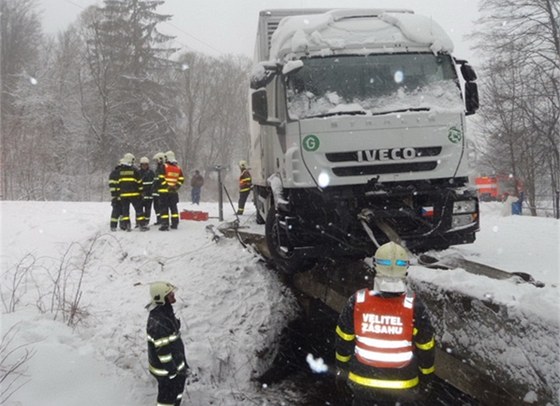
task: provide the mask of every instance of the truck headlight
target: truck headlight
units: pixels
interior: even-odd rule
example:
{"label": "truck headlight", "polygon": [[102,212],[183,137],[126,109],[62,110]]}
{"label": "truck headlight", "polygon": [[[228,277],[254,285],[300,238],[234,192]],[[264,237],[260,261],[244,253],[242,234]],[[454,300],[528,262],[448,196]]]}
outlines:
{"label": "truck headlight", "polygon": [[452,226],[451,224],[452,229],[454,229],[464,227],[473,223],[476,221],[476,216],[473,214],[462,214],[458,215],[453,215],[452,218]]}
{"label": "truck headlight", "polygon": [[476,212],[476,201],[474,200],[466,200],[462,201],[455,201],[453,204],[453,214],[471,213]]}

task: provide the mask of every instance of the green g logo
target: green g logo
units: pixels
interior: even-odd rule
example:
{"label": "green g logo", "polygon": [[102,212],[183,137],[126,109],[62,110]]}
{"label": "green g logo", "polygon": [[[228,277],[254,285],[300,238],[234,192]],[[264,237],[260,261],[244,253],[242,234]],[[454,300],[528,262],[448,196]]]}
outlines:
{"label": "green g logo", "polygon": [[452,143],[457,143],[461,142],[462,138],[462,134],[460,130],[455,127],[452,127],[449,129],[448,138]]}
{"label": "green g logo", "polygon": [[317,136],[313,135],[307,135],[303,140],[303,148],[307,151],[311,152],[315,151],[319,148],[320,144],[320,142]]}

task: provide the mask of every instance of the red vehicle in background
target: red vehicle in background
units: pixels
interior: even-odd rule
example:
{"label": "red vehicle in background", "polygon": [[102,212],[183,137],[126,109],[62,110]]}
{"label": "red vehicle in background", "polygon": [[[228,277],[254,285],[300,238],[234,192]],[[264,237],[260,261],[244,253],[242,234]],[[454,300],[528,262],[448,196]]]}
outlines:
{"label": "red vehicle in background", "polygon": [[502,201],[509,195],[518,196],[523,190],[523,182],[512,175],[493,175],[491,176],[480,176],[475,178],[475,183],[480,201]]}

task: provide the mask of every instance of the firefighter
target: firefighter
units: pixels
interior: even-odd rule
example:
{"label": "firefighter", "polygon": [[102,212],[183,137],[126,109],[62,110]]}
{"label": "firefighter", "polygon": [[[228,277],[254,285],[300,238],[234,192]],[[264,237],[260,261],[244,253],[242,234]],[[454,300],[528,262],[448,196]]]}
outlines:
{"label": "firefighter", "polygon": [[434,372],[435,344],[434,334],[429,317],[422,302],[406,285],[405,280],[409,264],[408,255],[404,248],[392,241],[379,247],[374,256],[376,274],[373,289],[362,289],[351,296],[339,317],[336,329],[336,344],[337,378],[345,380],[353,395],[353,405],[393,405],[397,402],[404,404],[418,400],[423,390],[427,390]]}
{"label": "firefighter", "polygon": [[110,227],[111,231],[116,231],[119,220],[121,216],[121,204],[119,196],[119,170],[120,166],[125,162],[122,158],[119,163],[111,172],[109,176],[109,185],[111,196],[111,203],[112,209],[110,223]]}
{"label": "firefighter", "polygon": [[239,197],[237,215],[243,215],[244,211],[244,207],[249,195],[252,188],[252,180],[247,163],[244,159],[239,162],[239,167],[241,172],[239,180]]}
{"label": "firefighter", "polygon": [[153,157],[153,159],[156,163],[156,168],[154,172],[155,174],[154,182],[152,186],[153,207],[156,214],[156,221],[155,225],[161,225],[160,212],[159,182],[158,173],[164,171],[164,152],[157,152]]}
{"label": "firefighter", "polygon": [[159,231],[168,231],[170,222],[169,218],[171,215],[171,229],[178,229],[179,217],[177,204],[179,203],[178,191],[184,181],[184,177],[181,167],[178,165],[173,151],[169,151],[165,153],[165,163],[157,174],[158,178],[158,191],[160,203],[160,217],[161,225]]}
{"label": "firefighter", "polygon": [[122,216],[121,225],[121,229],[131,231],[130,218],[130,205],[134,206],[136,217],[136,221],[142,231],[148,230],[145,223],[141,199],[143,190],[142,180],[139,171],[133,166],[134,160],[134,156],[128,152],[123,158],[118,170],[118,179],[119,197],[121,204]]}
{"label": "firefighter", "polygon": [[155,174],[149,167],[149,158],[144,156],[140,160],[140,168],[139,172],[142,179],[143,185],[143,195],[142,204],[144,219],[146,226],[149,225],[150,220],[153,197],[153,186]]}
{"label": "firefighter", "polygon": [[187,373],[189,367],[186,360],[184,345],[180,333],[181,322],[175,315],[172,304],[176,302],[175,293],[176,287],[167,282],[155,282],[150,285],[151,302],[145,307],[150,310],[147,325],[147,335],[149,372],[157,379],[158,387],[157,406],[179,406],[182,399]]}

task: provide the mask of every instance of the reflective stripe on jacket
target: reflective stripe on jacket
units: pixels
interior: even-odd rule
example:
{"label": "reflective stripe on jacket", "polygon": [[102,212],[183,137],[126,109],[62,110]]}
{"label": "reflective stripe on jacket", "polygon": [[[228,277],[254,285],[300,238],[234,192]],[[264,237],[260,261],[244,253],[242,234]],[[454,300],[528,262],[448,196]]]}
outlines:
{"label": "reflective stripe on jacket", "polygon": [[184,180],[182,169],[176,164],[166,163],[158,174],[158,186],[157,193],[164,193],[175,192],[183,184]]}
{"label": "reflective stripe on jacket", "polygon": [[137,169],[131,166],[125,165],[120,165],[118,168],[118,193],[121,198],[139,197],[143,190],[143,186],[141,177]]}
{"label": "reflective stripe on jacket", "polygon": [[246,168],[241,174],[239,179],[240,191],[241,192],[246,192],[251,190],[252,184],[252,178],[250,173]]}
{"label": "reflective stripe on jacket", "polygon": [[[364,291],[357,292],[349,298],[339,316],[336,329],[336,363],[338,368],[348,372],[348,380],[351,385],[374,391],[389,389],[408,390],[417,386],[422,375],[434,373],[435,345],[434,334],[428,314],[421,300],[412,294]],[[387,301],[396,307],[401,308],[402,312],[392,312],[390,306],[387,314],[387,305],[376,309],[362,307],[370,303],[370,297],[377,302]],[[411,318],[414,325],[410,336],[405,336],[404,331],[410,331],[402,317]],[[396,365],[402,363],[403,367],[378,367],[371,364],[386,365],[387,360]],[[408,358],[409,347],[413,358],[408,362],[402,360]],[[362,306],[361,310],[356,311],[356,307]],[[365,317],[361,314],[370,314]],[[400,326],[403,330],[401,336]],[[409,311],[413,311],[411,317]]]}
{"label": "reflective stripe on jacket", "polygon": [[147,325],[147,338],[148,350],[149,370],[153,375],[162,377],[179,373],[188,368],[186,360],[184,347],[179,330],[180,330],[180,322],[175,316],[172,306],[168,304],[158,306],[150,312]]}

